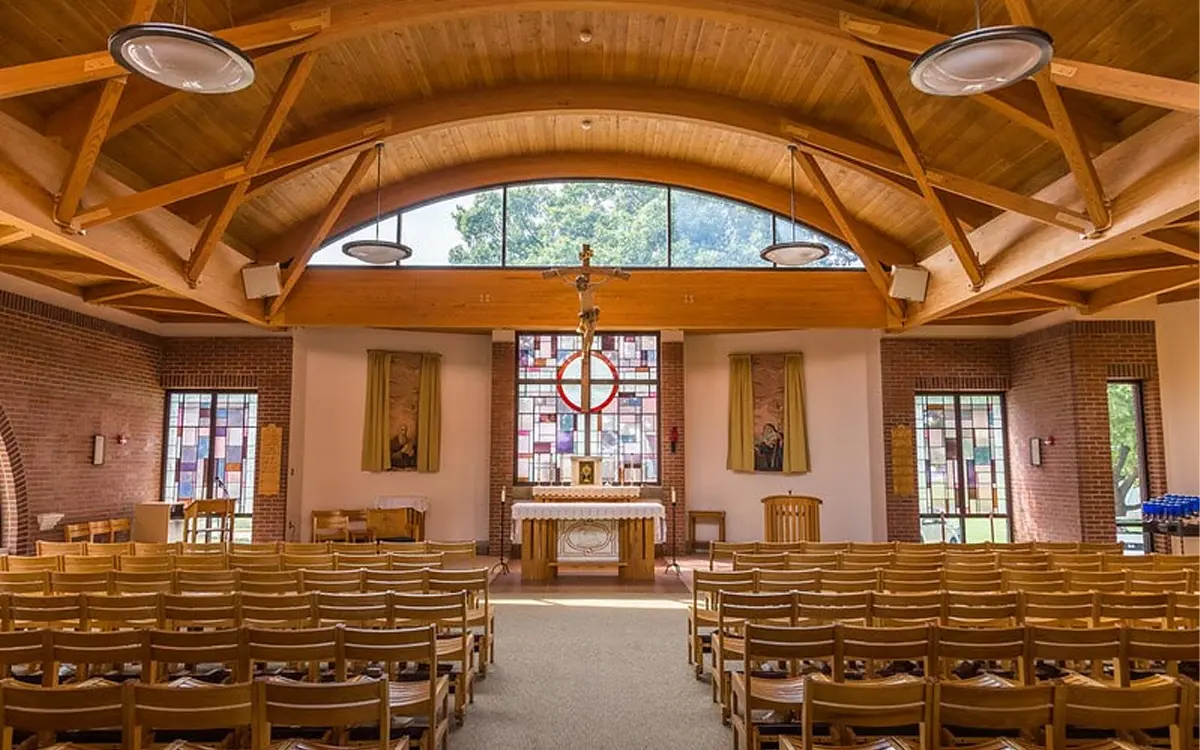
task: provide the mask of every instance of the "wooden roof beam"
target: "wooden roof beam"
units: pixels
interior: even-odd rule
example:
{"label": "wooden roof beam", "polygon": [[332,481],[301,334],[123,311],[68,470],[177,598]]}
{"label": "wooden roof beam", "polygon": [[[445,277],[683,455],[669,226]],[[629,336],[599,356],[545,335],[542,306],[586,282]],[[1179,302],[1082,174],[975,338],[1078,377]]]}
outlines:
{"label": "wooden roof beam", "polygon": [[0,247],[11,244],[14,244],[25,240],[32,236],[32,232],[15,227],[0,226]]}
{"label": "wooden roof beam", "polygon": [[[1059,145],[1075,178],[1089,215],[1096,231],[1102,233],[1108,229],[1112,220],[1107,198],[1093,162],[1084,146],[1070,112],[1067,108],[1057,84],[1053,81],[1049,69],[1044,69],[1033,77],[1056,132]],[[1027,0],[1006,0],[1006,4],[1015,25],[1037,26]]]}
{"label": "wooden roof beam", "polygon": [[251,176],[258,172],[267,156],[270,148],[285,123],[287,114],[295,103],[315,63],[315,53],[305,53],[292,60],[251,142],[249,151],[240,168],[244,176],[228,192],[222,204],[205,225],[187,263],[185,273],[189,283],[195,284],[199,279],[218,241],[220,241],[242,202],[250,184]]}
{"label": "wooden roof beam", "polygon": [[[0,68],[0,99],[4,99],[86,83],[124,76],[128,73],[105,51],[95,52],[14,66]],[[289,13],[283,17],[214,32],[215,35],[247,51],[270,47],[313,36],[329,25],[330,17],[327,9],[300,13]]]}
{"label": "wooden roof beam", "polygon": [[1037,283],[1048,282],[1073,281],[1116,276],[1121,276],[1144,271],[1184,267],[1195,264],[1177,255],[1164,253],[1156,253],[1090,260],[1083,260],[1037,277]]}
{"label": "wooden roof beam", "polygon": [[29,251],[13,249],[2,249],[0,253],[0,269],[20,269],[48,273],[65,273],[78,274],[118,280],[128,280],[134,278],[129,274],[94,260],[77,256],[53,254],[37,251]]}
{"label": "wooden roof beam", "polygon": [[[1192,116],[1172,112],[1098,157],[1095,164],[1114,197],[1113,226],[1103,237],[1091,238],[1066,235],[1060,230],[1035,224],[1028,218],[1005,213],[974,233],[976,251],[989,270],[983,287],[976,294],[966,289],[956,274],[957,254],[948,246],[921,261],[931,275],[925,302],[910,312],[907,326],[917,326],[942,318],[956,311],[1038,279],[1058,278],[1055,273],[1092,254],[1128,247],[1132,240],[1194,211],[1200,192],[1195,176],[1196,163],[1200,156],[1200,138]],[[1053,202],[1068,202],[1079,192],[1072,176],[1066,175],[1037,193],[1039,198]]]}
{"label": "wooden roof beam", "polygon": [[821,201],[837,223],[847,243],[861,259],[872,282],[882,297],[890,312],[901,323],[906,315],[903,301],[893,298],[889,293],[889,281],[880,264],[879,260],[859,238],[855,222],[838,196],[833,186],[813,156],[804,152],[796,151],[794,157]]}
{"label": "wooden roof beam", "polygon": [[1177,229],[1165,228],[1151,231],[1144,235],[1147,239],[1159,245],[1162,249],[1193,261],[1200,261],[1200,237]]}
{"label": "wooden roof beam", "polygon": [[948,318],[956,320],[975,318],[984,318],[1032,313],[1043,313],[1059,309],[1064,305],[1060,303],[1036,299],[1005,299],[1003,300],[987,300],[954,312]]}
{"label": "wooden roof beam", "polygon": [[1087,307],[1087,294],[1079,290],[1057,284],[1043,283],[1037,283],[1019,287],[1014,290],[1015,294],[1028,298],[1058,303],[1078,307]]}
{"label": "wooden roof beam", "polygon": [[1194,266],[1189,268],[1151,271],[1140,274],[1130,279],[1125,279],[1094,290],[1088,296],[1087,309],[1089,313],[1095,313],[1118,305],[1132,302],[1189,287],[1200,281],[1200,271]]}
{"label": "wooden roof beam", "polygon": [[896,101],[876,63],[863,57],[858,57],[860,78],[880,117],[896,144],[910,172],[916,180],[937,222],[949,240],[972,287],[976,289],[982,285],[984,277],[982,267],[972,248],[964,230],[952,214],[928,177],[915,137],[905,121]]}
{"label": "wooden roof beam", "polygon": [[118,300],[110,306],[133,311],[158,312],[183,315],[217,318],[225,318],[229,317],[222,313],[192,300],[155,296],[143,295],[145,296],[130,296]]}
{"label": "wooden roof beam", "polygon": [[153,289],[152,285],[138,281],[129,282],[123,281],[118,281],[91,286],[84,288],[81,295],[84,301],[97,304],[110,302],[140,295]]}
{"label": "wooden roof beam", "polygon": [[365,150],[358,155],[331,198],[328,204],[310,230],[306,239],[299,252],[293,259],[284,275],[280,293],[269,305],[269,317],[277,316],[288,297],[306,268],[309,260],[324,241],[354,194],[355,190],[370,167],[375,164],[379,154],[379,150]]}

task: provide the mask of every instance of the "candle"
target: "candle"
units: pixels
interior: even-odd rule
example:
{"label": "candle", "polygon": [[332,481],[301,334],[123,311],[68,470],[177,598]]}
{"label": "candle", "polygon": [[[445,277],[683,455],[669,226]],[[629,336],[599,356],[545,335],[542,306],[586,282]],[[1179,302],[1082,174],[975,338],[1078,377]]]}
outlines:
{"label": "candle", "polygon": [[673,506],[677,503],[676,492],[676,491],[673,487],[671,490],[671,502]]}
{"label": "candle", "polygon": [[500,503],[502,506],[506,503],[506,488],[503,486],[501,490]]}

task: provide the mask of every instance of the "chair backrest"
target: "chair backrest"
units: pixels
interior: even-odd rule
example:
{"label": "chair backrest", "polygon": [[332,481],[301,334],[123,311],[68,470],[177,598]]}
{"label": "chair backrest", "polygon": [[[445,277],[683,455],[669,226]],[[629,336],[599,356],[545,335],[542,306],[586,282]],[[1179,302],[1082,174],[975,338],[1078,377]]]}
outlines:
{"label": "chair backrest", "polygon": [[1020,611],[1017,592],[970,593],[951,590],[946,592],[944,600],[944,615],[943,619],[946,624],[966,624],[988,627],[1003,627],[1016,624],[1019,620]]}
{"label": "chair backrest", "polygon": [[231,569],[244,570],[277,571],[281,569],[282,556],[274,553],[246,553],[234,552],[229,555],[228,564]]}
{"label": "chair backrest", "polygon": [[143,573],[148,572],[168,572],[174,570],[174,561],[175,555],[162,555],[146,553],[142,555],[124,556],[118,558],[118,571],[125,572]]}
{"label": "chair backrest", "polygon": [[736,550],[742,552],[773,553],[804,552],[808,542],[800,541],[760,541],[756,543],[752,542],[748,543],[717,543],[737,547],[753,545],[753,548]]}
{"label": "chair backrest", "polygon": [[387,570],[365,569],[363,573],[363,591],[368,592],[388,591],[390,590],[410,592],[419,592],[427,589],[428,571],[424,569],[412,570]]}
{"label": "chair backrest", "polygon": [[78,556],[84,556],[86,549],[86,543],[82,541],[75,541],[57,542],[41,540],[37,540],[35,546],[37,556],[71,555]]}
{"label": "chair backrest", "polygon": [[158,682],[160,675],[167,676],[158,665],[206,663],[227,665],[233,674],[234,681],[242,681],[250,676],[242,674],[244,630],[235,628],[212,630],[187,630],[181,631],[152,629],[146,631],[147,647],[142,680],[146,682]]}
{"label": "chair backrest", "polygon": [[891,568],[881,571],[880,580],[880,587],[882,591],[900,593],[937,592],[941,590],[941,571],[939,567],[921,569],[901,569]]}
{"label": "chair backrest", "polygon": [[1022,678],[1025,665],[1026,632],[1024,627],[983,628],[963,627],[952,627],[940,625],[933,629],[934,655],[941,666],[937,671],[941,676],[948,676],[959,662],[1011,662],[1014,666],[1013,671]]}
{"label": "chair backrest", "polygon": [[218,594],[163,594],[164,621],[168,629],[198,628],[213,629],[233,628],[237,626],[240,616],[237,593],[222,593]]}
{"label": "chair backrest", "polygon": [[814,569],[831,570],[839,568],[841,552],[825,552],[821,553],[805,552],[787,552],[787,567],[793,570]]}
{"label": "chair backrest", "polygon": [[809,570],[759,570],[757,575],[758,581],[757,591],[761,592],[820,591],[820,576],[819,571]]}
{"label": "chair backrest", "polygon": [[897,543],[893,542],[858,542],[852,541],[850,544],[850,553],[893,554],[897,551]]}
{"label": "chair backrest", "polygon": [[1108,571],[1067,569],[1067,585],[1069,591],[1095,591],[1113,593],[1122,593],[1127,591],[1128,575],[1123,571]]}
{"label": "chair backrest", "polygon": [[1200,662],[1200,628],[1174,629],[1128,627],[1123,630],[1124,641],[1118,678],[1122,686],[1128,687],[1130,683],[1130,661],[1164,662],[1167,674],[1177,677],[1179,673],[1178,666],[1180,661]]}
{"label": "chair backrest", "polygon": [[283,542],[281,545],[281,552],[286,555],[325,555],[329,554],[329,542]]}
{"label": "chair backrest", "polygon": [[310,593],[255,593],[243,591],[240,596],[240,621],[242,625],[260,628],[301,628],[310,627],[313,621],[315,604],[314,595]]}
{"label": "chair backrest", "polygon": [[1042,592],[1023,590],[1019,595],[1022,621],[1065,627],[1087,627],[1095,622],[1097,614],[1097,596],[1091,592]]}
{"label": "chair backrest", "polygon": [[1051,569],[1099,572],[1103,570],[1103,555],[1097,552],[1089,553],[1064,553],[1050,552]]}
{"label": "chair backrest", "polygon": [[344,541],[349,541],[349,519],[341,510],[314,510],[311,517],[313,538],[315,542],[333,539]]}
{"label": "chair backrest", "polygon": [[164,625],[163,593],[148,593],[120,594],[114,595],[85,593],[82,597],[83,616],[87,627],[105,630],[139,628],[160,628]]}
{"label": "chair backrest", "polygon": [[263,542],[261,543],[233,543],[229,549],[230,555],[275,555],[279,553],[279,542]]}
{"label": "chair backrest", "polygon": [[334,626],[316,628],[290,629],[268,628],[264,629],[246,628],[247,653],[250,664],[244,665],[247,674],[252,674],[251,668],[254,663],[299,663],[307,665],[309,677],[315,681],[319,678],[319,666],[322,662],[335,663],[339,656],[338,628]]}
{"label": "chair backrest", "polygon": [[362,572],[356,569],[335,571],[331,570],[320,570],[300,569],[300,578],[303,592],[357,593],[362,591]]}
{"label": "chair backrest", "polygon": [[849,622],[866,624],[871,616],[871,592],[823,592],[816,593],[803,592],[799,594],[799,607],[798,616],[800,621],[814,623],[828,623]]}
{"label": "chair backrest", "polygon": [[[752,665],[773,661],[788,662],[790,666],[804,660],[829,662],[835,679],[842,680],[842,661],[836,625],[789,626],[748,623],[744,631],[744,661],[746,680],[752,679],[753,671]],[[747,684],[747,696],[752,692]]]}
{"label": "chair backrest", "polygon": [[87,522],[82,522],[64,525],[64,541],[68,542],[81,541],[87,541],[90,536],[89,530]]}
{"label": "chair backrest", "polygon": [[718,630],[728,633],[735,628],[740,629],[745,622],[779,621],[788,624],[795,624],[798,611],[798,597],[794,592],[774,593],[748,593],[728,591],[721,591],[718,596]]}
{"label": "chair backrest", "polygon": [[924,680],[898,684],[848,683],[836,683],[810,676],[805,679],[803,710],[803,735],[802,743],[804,750],[811,750],[814,746],[814,725],[866,727],[894,727],[919,726],[919,735],[925,737],[929,706],[930,684]]}
{"label": "chair backrest", "polygon": [[944,570],[943,579],[943,586],[947,591],[956,592],[1000,592],[1003,588],[1003,579],[1001,571],[996,569],[986,570],[965,570],[948,567]]}
{"label": "chair backrest", "polygon": [[429,547],[427,542],[423,541],[411,541],[407,542],[391,541],[379,541],[377,545],[379,553],[421,554],[425,554],[429,552]]}
{"label": "chair backrest", "polygon": [[[338,680],[347,680],[349,664],[357,662],[370,662],[387,664],[389,677],[395,664],[400,667],[407,663],[428,664],[429,696],[436,695],[436,685],[438,673],[438,662],[435,625],[411,628],[365,629],[349,627],[339,628],[341,654],[336,664],[336,676]],[[436,711],[436,707],[430,706],[431,711]]]}
{"label": "chair backrest", "polygon": [[175,580],[173,571],[168,570],[160,571],[134,572],[122,570],[114,573],[113,590],[115,594],[159,593],[174,593]]}
{"label": "chair backrest", "polygon": [[133,546],[131,542],[87,542],[85,551],[88,556],[111,556],[115,557],[124,555],[133,554]]}
{"label": "chair backrest", "polygon": [[1057,628],[1030,624],[1026,629],[1026,673],[1033,676],[1033,661],[1041,659],[1049,659],[1070,664],[1087,661],[1091,664],[1090,674],[1095,677],[1102,677],[1104,663],[1111,663],[1116,666],[1121,655],[1122,641],[1121,629],[1116,627],[1086,628]]}
{"label": "chair backrest", "polygon": [[941,620],[943,609],[943,593],[936,591],[920,593],[875,593],[871,599],[871,619],[874,625],[892,627],[928,623],[936,623]]}
{"label": "chair backrest", "polygon": [[281,557],[281,570],[333,570],[334,564],[332,555],[327,553],[313,554],[296,554],[285,552]]}
{"label": "chair backrest", "polygon": [[870,592],[878,590],[881,578],[881,572],[877,568],[867,570],[823,570],[820,577],[822,591],[847,593]]}
{"label": "chair backrest", "polygon": [[271,725],[300,727],[332,727],[339,729],[352,725],[377,724],[379,728],[379,748],[390,748],[390,713],[387,680],[368,680],[360,682],[314,683],[259,681],[253,684],[255,717],[252,734],[254,750],[264,750],[271,746]]}
{"label": "chair backrest", "polygon": [[[193,731],[248,728],[253,725],[252,685],[248,683],[225,685],[210,685],[200,689],[182,689],[170,686],[128,682],[125,687],[126,717],[125,732],[130,737],[141,737],[155,730],[178,731]],[[130,747],[145,747],[151,744],[136,741]]]}
{"label": "chair backrest", "polygon": [[7,731],[14,729],[30,733],[111,729],[118,729],[122,727],[123,689],[120,684],[99,684],[76,688],[59,688],[27,687],[14,682],[9,682],[0,687],[0,720]]}
{"label": "chair backrest", "polygon": [[1119,553],[1102,553],[1103,570],[1117,571],[1122,570],[1153,570],[1157,567],[1156,554],[1136,555],[1127,555]]}
{"label": "chair backrest", "polygon": [[301,591],[299,571],[248,571],[241,571],[240,578],[241,591],[248,593],[276,593],[297,592]]}
{"label": "chair backrest", "polygon": [[335,570],[362,570],[366,569],[381,570],[388,570],[391,566],[391,555],[386,553],[356,554],[333,552]]}
{"label": "chair backrest", "polygon": [[[140,663],[144,655],[145,631],[137,630],[84,631],[57,630],[50,633],[50,661],[56,664],[70,663],[76,667],[72,682],[81,682],[93,675],[91,667],[102,665],[107,669],[113,664]],[[44,684],[49,687],[58,683],[59,671],[56,667],[44,671]]]}
{"label": "chair backrest", "polygon": [[413,593],[394,592],[389,595],[390,618],[396,627],[408,627],[431,624],[443,629],[458,631],[464,639],[469,635],[468,622],[468,599],[465,591],[455,592]]}
{"label": "chair backrest", "polygon": [[101,571],[99,572],[55,572],[50,574],[50,587],[52,593],[107,593],[111,591],[115,573],[111,571]]}
{"label": "chair backrest", "polygon": [[66,572],[81,573],[111,571],[116,569],[116,557],[110,556],[63,555],[61,558],[62,570]]}
{"label": "chair backrest", "polygon": [[182,543],[180,551],[181,554],[199,555],[220,555],[225,554],[228,550],[228,545],[222,542],[204,542],[193,541]]}
{"label": "chair backrest", "polygon": [[12,629],[51,628],[77,628],[81,624],[83,611],[79,594],[46,595],[30,594],[10,594],[8,605],[8,627]]}
{"label": "chair backrest", "polygon": [[378,553],[378,546],[376,542],[372,541],[366,542],[344,541],[333,541],[329,542],[329,553],[337,553],[355,555],[369,555]]}
{"label": "chair backrest", "polygon": [[787,567],[787,553],[735,553],[733,559],[733,570],[740,571],[758,569],[783,569]]}
{"label": "chair backrest", "polygon": [[1094,554],[1096,553],[1115,556],[1122,556],[1124,553],[1124,547],[1123,542],[1083,542],[1079,543],[1079,553],[1084,554]]}
{"label": "chair backrest", "polygon": [[1042,570],[1049,570],[1050,560],[1048,553],[1039,551],[1002,551],[997,552],[998,567],[1004,570],[1020,569],[1033,571]]}
{"label": "chair backrest", "polygon": [[1153,621],[1167,627],[1171,613],[1170,600],[1168,593],[1106,593],[1102,592],[1097,594],[1098,604],[1098,616],[1102,622],[1110,620],[1128,624],[1138,624]]}
{"label": "chair backrest", "polygon": [[443,554],[444,559],[451,559],[456,561],[463,560],[473,560],[476,556],[476,542],[472,540],[465,541],[448,541],[444,542],[432,541],[428,542],[430,552]]}
{"label": "chair backrest", "polygon": [[222,553],[186,553],[174,556],[173,563],[176,570],[228,570],[227,556]]}
{"label": "chair backrest", "polygon": [[1079,542],[1035,542],[1035,549],[1039,551],[1043,551],[1051,553],[1060,553],[1073,554],[1078,553],[1080,544]]}
{"label": "chair backrest", "polygon": [[316,607],[315,624],[329,623],[333,624],[344,623],[362,627],[377,627],[382,626],[391,627],[391,622],[388,596],[387,592],[357,593],[337,593],[317,592],[316,597]]}
{"label": "chair backrest", "polygon": [[943,730],[948,727],[998,731],[1002,730],[1013,731],[1019,730],[1033,734],[1045,731],[1048,737],[1053,730],[1055,691],[1054,685],[1018,686],[1001,689],[964,684],[943,680],[935,683],[933,689],[932,720],[929,733],[935,748],[941,747]]}
{"label": "chair backrest", "polygon": [[874,677],[874,663],[878,661],[908,660],[922,664],[924,674],[929,674],[933,645],[932,628],[928,625],[920,625],[896,627],[875,627],[852,625],[838,625],[838,632],[841,642],[841,656],[845,661],[862,660],[867,662],[866,677]]}
{"label": "chair backrest", "polygon": [[1003,586],[1006,591],[1061,592],[1067,589],[1067,576],[1065,571],[1033,570],[1023,570],[1003,569]]}
{"label": "chair backrest", "polygon": [[48,631],[39,629],[5,632],[0,632],[0,677],[11,677],[13,665],[37,665],[45,673],[42,663],[46,654],[46,642],[49,635]]}
{"label": "chair backrest", "polygon": [[4,571],[0,573],[0,593],[49,593],[50,572],[44,571],[12,572]]}
{"label": "chair backrest", "polygon": [[891,565],[894,559],[894,553],[890,551],[882,552],[858,552],[852,551],[841,554],[841,568],[847,570],[869,570],[877,568],[885,568]]}
{"label": "chair backrest", "polygon": [[393,568],[399,568],[402,566],[417,567],[440,568],[444,566],[444,554],[440,552],[416,553],[402,553],[390,552],[391,562]]}
{"label": "chair backrest", "polygon": [[1200,627],[1200,592],[1193,591],[1187,592],[1172,592],[1172,614],[1171,619],[1175,627],[1186,627],[1191,628]]}
{"label": "chair backrest", "polygon": [[490,576],[487,568],[477,569],[447,570],[437,569],[429,569],[426,573],[426,583],[428,591],[467,591],[471,602],[471,606],[477,606],[481,602],[485,604],[490,600]]}
{"label": "chair backrest", "polygon": [[1127,569],[1128,589],[1131,593],[1186,592],[1192,588],[1192,577],[1189,571],[1183,569],[1175,570],[1147,569]]}
{"label": "chair backrest", "polygon": [[231,594],[239,589],[240,579],[240,572],[236,570],[189,570],[185,569],[176,571],[176,592],[180,594]]}
{"label": "chair backrest", "polygon": [[134,556],[154,556],[179,554],[181,551],[181,544],[177,542],[164,543],[162,542],[143,542],[136,541],[131,542]]}
{"label": "chair backrest", "polygon": [[1114,688],[1066,683],[1059,686],[1064,695],[1059,704],[1064,708],[1060,721],[1060,736],[1065,735],[1065,727],[1088,730],[1106,730],[1117,732],[1170,728],[1172,737],[1179,737],[1185,714],[1193,710],[1184,687],[1176,681],[1166,683],[1134,687]]}
{"label": "chair backrest", "polygon": [[14,556],[10,555],[3,558],[8,572],[49,572],[62,570],[61,555],[50,555],[34,557]]}

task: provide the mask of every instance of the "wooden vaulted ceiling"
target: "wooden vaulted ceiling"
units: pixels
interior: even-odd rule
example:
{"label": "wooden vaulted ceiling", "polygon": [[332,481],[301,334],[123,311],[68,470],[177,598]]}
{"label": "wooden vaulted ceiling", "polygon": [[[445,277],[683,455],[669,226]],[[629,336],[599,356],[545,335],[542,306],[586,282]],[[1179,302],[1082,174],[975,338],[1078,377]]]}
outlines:
{"label": "wooden vaulted ceiling", "polygon": [[[1066,1],[989,0],[983,4],[984,23],[1033,22],[1055,37],[1056,64],[1050,73],[987,97],[944,99],[919,94],[906,81],[912,52],[974,23],[970,0],[795,1],[791,0],[529,0],[501,3],[482,0],[192,0],[188,22],[226,34],[256,51],[260,78],[249,90],[221,97],[190,96],[115,74],[102,51],[109,32],[136,17],[171,20],[176,4],[165,0],[11,0],[0,7],[0,118],[0,168],[7,162],[10,190],[38,182],[6,213],[6,193],[0,192],[0,269],[162,321],[229,317],[263,323],[264,312],[238,296],[237,269],[248,262],[284,262],[287,296],[266,308],[275,323],[348,322],[320,308],[325,284],[343,293],[363,282],[361,272],[303,271],[304,257],[322,237],[360,223],[372,212],[369,145],[384,138],[385,203],[394,209],[442,194],[520,179],[582,177],[649,179],[716,192],[786,212],[789,143],[799,144],[800,217],[846,240],[865,256],[870,278],[811,292],[835,305],[849,292],[874,297],[857,305],[861,317],[828,315],[829,325],[947,321],[1008,323],[1063,306],[1091,309],[1196,286],[1195,196],[1165,171],[1195,156],[1199,10],[1188,0]],[[887,281],[880,264],[920,262],[932,271],[930,303],[907,310],[879,294]],[[1120,180],[1130,158],[1163,167],[1140,182]],[[47,206],[85,235],[48,231],[52,223],[33,221]],[[820,308],[805,313],[789,307],[779,325],[821,325]],[[1134,210],[1148,184],[1169,199],[1144,216]],[[1035,253],[1054,247],[1032,265],[1016,254]],[[693,279],[688,290],[716,293]]]}

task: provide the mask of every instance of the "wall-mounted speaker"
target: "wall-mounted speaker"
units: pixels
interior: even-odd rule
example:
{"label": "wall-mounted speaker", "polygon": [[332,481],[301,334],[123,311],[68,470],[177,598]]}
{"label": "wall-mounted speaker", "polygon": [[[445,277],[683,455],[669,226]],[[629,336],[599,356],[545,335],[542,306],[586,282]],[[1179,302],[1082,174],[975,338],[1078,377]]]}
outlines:
{"label": "wall-mounted speaker", "polygon": [[892,272],[892,278],[889,293],[892,298],[924,302],[929,276],[929,272],[918,266],[894,266]]}
{"label": "wall-mounted speaker", "polygon": [[281,291],[280,268],[279,264],[257,266],[246,266],[242,271],[245,295],[249,299],[258,299],[269,297],[278,296]]}

